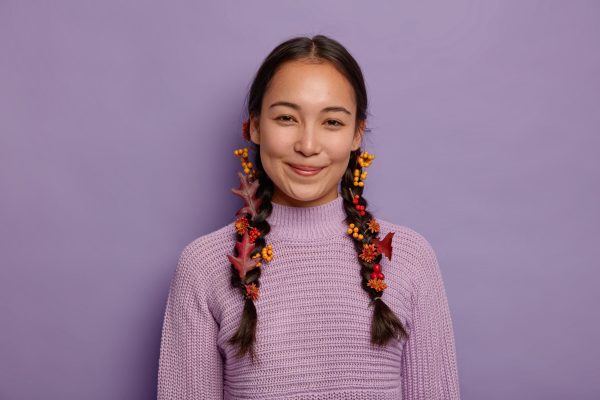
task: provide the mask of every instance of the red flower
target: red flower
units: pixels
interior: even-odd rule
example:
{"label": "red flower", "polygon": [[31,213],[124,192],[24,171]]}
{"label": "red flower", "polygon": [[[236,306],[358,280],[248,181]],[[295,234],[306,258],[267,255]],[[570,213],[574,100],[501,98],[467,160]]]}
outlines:
{"label": "red flower", "polygon": [[246,284],[244,285],[245,289],[245,296],[255,301],[259,298],[260,291],[258,287],[254,284],[256,283],[252,283],[250,284]]}
{"label": "red flower", "polygon": [[374,233],[378,233],[380,230],[380,226],[378,222],[373,218],[369,220],[370,221],[366,224],[368,225],[368,230],[369,230]]}
{"label": "red flower", "polygon": [[238,218],[235,223],[235,228],[238,234],[243,235],[244,233],[247,229],[249,225],[249,222],[245,216],[241,216],[243,217]]}
{"label": "red flower", "polygon": [[372,288],[379,292],[380,292],[387,288],[387,284],[381,279],[370,279],[367,285]]}
{"label": "red flower", "polygon": [[372,244],[363,244],[363,249],[359,257],[363,260],[367,262],[372,262],[378,254],[376,247]]}

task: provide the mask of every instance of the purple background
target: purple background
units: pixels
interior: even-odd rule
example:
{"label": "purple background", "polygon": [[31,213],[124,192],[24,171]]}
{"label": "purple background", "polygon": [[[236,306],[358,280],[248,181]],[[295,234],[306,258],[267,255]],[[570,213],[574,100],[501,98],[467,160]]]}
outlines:
{"label": "purple background", "polygon": [[416,229],[431,241],[440,261],[453,318],[463,399],[600,399],[599,243],[600,141],[600,58],[598,50],[600,3],[593,1],[457,1],[449,2],[281,1],[171,2],[101,1],[18,2],[0,0],[0,314],[0,399],[148,399],[155,396],[160,334],[169,281],[183,245],[230,222],[241,203],[228,190],[235,185],[238,162],[231,151],[242,144],[240,129],[246,90],[260,62],[276,44],[294,35],[325,33],[345,44],[363,67],[370,97],[370,136],[364,148],[378,156],[370,171],[366,194],[376,216]]}

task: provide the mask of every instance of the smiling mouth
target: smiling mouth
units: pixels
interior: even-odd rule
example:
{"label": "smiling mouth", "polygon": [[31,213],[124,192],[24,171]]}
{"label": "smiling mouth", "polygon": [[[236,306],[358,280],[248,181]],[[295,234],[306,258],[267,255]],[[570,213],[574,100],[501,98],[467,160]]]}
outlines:
{"label": "smiling mouth", "polygon": [[287,164],[290,166],[291,170],[295,172],[297,174],[303,176],[312,176],[317,174],[324,168],[322,167],[310,167],[298,165],[291,164]]}

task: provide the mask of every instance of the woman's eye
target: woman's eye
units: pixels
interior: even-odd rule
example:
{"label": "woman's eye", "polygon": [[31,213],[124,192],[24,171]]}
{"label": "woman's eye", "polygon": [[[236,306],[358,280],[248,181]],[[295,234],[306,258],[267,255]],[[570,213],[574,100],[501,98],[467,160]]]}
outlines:
{"label": "woman's eye", "polygon": [[[288,115],[284,115],[277,117],[276,120],[287,123],[291,123],[295,121],[295,117]],[[326,124],[331,127],[339,127],[345,125],[339,121],[335,120],[328,120],[327,119]]]}
{"label": "woman's eye", "polygon": [[282,115],[284,116],[279,116],[277,119],[284,122],[291,122],[293,121],[293,117],[288,115]]}

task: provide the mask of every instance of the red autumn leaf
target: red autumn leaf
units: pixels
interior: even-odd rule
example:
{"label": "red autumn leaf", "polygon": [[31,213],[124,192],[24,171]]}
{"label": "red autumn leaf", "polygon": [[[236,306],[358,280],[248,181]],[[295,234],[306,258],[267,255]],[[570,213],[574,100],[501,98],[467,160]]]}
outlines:
{"label": "red autumn leaf", "polygon": [[256,267],[256,260],[251,259],[250,255],[255,248],[255,244],[250,242],[250,237],[247,231],[246,231],[243,236],[241,241],[236,242],[235,247],[238,253],[238,257],[231,255],[227,255],[228,259],[238,272],[241,279],[245,279],[246,273]]}
{"label": "red autumn leaf", "polygon": [[247,213],[251,215],[251,218],[255,218],[260,209],[261,199],[256,198],[256,192],[259,186],[258,180],[250,181],[249,177],[238,171],[238,175],[240,179],[240,187],[231,189],[233,193],[241,197],[245,203],[244,207],[237,211],[236,215],[239,216]]}
{"label": "red autumn leaf", "polygon": [[376,246],[379,253],[384,255],[390,260],[391,260],[392,252],[392,239],[395,232],[390,232],[384,237],[383,241],[376,238],[372,239],[372,243]]}

